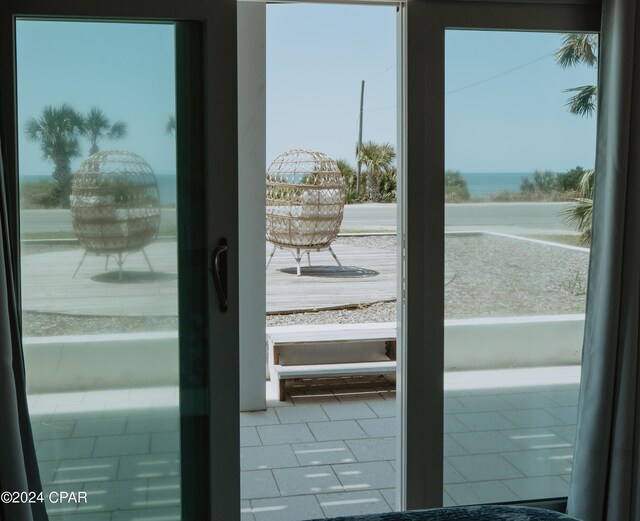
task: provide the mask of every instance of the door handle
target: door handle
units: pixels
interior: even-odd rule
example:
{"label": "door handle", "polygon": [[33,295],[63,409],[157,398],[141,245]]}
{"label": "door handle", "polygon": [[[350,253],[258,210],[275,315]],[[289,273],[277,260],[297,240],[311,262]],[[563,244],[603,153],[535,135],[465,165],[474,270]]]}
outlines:
{"label": "door handle", "polygon": [[227,289],[227,268],[226,255],[228,250],[226,238],[221,238],[218,245],[213,252],[211,259],[211,267],[210,267],[214,284],[219,300],[219,308],[221,312],[227,312],[228,308]]}

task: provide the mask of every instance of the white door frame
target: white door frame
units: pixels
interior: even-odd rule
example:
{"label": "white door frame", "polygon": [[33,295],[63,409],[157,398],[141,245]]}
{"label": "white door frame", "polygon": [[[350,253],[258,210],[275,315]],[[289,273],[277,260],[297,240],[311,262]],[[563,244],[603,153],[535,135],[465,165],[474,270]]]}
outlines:
{"label": "white door frame", "polygon": [[[0,76],[3,148],[8,169],[5,173],[9,193],[17,195],[17,133],[20,126],[16,120],[15,18],[149,22],[176,21],[176,90],[178,194],[178,246],[180,330],[182,502],[183,519],[214,519],[226,521],[240,518],[238,331],[238,310],[237,97],[236,0],[205,2],[198,0],[108,0],[4,0],[0,5]],[[227,276],[228,312],[221,311],[209,271],[211,255],[221,237],[227,239]],[[16,197],[12,197],[15,205],[9,208],[12,245],[19,252],[19,215]]]}
{"label": "white door frame", "polygon": [[598,0],[533,1],[529,0],[494,1],[472,0],[408,0],[406,8],[406,68],[405,138],[403,144],[405,172],[404,183],[406,250],[405,267],[406,297],[403,320],[402,403],[402,473],[405,484],[400,504],[402,509],[415,509],[441,506],[443,497],[444,305],[444,158],[445,94],[444,90],[445,48],[445,29],[452,28],[534,31],[582,32],[599,31],[600,8]]}

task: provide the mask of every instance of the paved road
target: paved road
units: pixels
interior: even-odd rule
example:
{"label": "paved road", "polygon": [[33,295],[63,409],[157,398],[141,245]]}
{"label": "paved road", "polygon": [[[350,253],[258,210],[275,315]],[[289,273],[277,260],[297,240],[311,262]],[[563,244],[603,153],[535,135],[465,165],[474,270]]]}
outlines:
{"label": "paved road", "polygon": [[[562,213],[571,203],[465,203],[445,205],[446,230],[450,231],[477,230],[487,230],[511,233],[570,233],[575,230],[566,223]],[[342,228],[349,231],[384,230],[395,230],[396,218],[396,204],[363,204],[361,205],[350,205],[345,208],[345,215]],[[22,231],[26,233],[49,233],[70,232],[72,228],[69,210],[25,210],[21,214]],[[162,209],[162,226],[175,225],[176,219],[175,209]]]}

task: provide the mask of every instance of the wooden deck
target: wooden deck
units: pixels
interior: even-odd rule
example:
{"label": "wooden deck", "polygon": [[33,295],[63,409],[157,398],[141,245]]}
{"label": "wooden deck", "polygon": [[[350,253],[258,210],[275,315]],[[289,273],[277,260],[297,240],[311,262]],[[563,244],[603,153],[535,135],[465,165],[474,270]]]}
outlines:
{"label": "wooden deck", "polygon": [[[155,272],[151,274],[141,253],[132,253],[125,263],[123,280],[119,282],[115,261],[110,261],[109,272],[105,272],[105,257],[88,256],[74,279],[72,276],[82,257],[83,249],[29,255],[22,257],[22,293],[24,310],[80,315],[127,316],[175,316],[177,312],[177,266],[175,242],[157,242],[147,247],[146,251]],[[330,308],[393,299],[396,293],[396,252],[350,246],[337,242],[333,248],[343,265],[343,270],[338,267],[328,251],[311,254],[312,267],[308,267],[305,255],[301,277],[296,277],[294,257],[284,249],[277,251],[267,271],[267,312]],[[266,244],[265,259],[256,259],[256,269],[263,269],[272,246]]]}

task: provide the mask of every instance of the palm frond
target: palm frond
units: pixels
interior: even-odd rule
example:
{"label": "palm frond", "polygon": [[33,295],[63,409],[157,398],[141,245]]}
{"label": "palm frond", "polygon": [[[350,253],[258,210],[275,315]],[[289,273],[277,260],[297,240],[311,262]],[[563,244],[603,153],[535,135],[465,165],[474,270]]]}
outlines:
{"label": "palm frond", "polygon": [[175,116],[171,115],[170,115],[167,122],[165,126],[166,133],[171,135],[175,135],[177,127],[176,120]]}
{"label": "palm frond", "polygon": [[593,85],[588,85],[584,86],[567,89],[563,92],[577,92],[567,100],[566,105],[572,114],[589,117],[595,112],[597,101],[597,86]]}
{"label": "palm frond", "polygon": [[584,64],[590,67],[594,67],[597,63],[598,36],[594,34],[572,33],[564,35],[563,44],[554,54],[557,63],[564,68],[580,64]]}
{"label": "palm frond", "polygon": [[127,130],[127,124],[121,121],[114,122],[106,136],[109,139],[121,139],[126,136]]}
{"label": "palm frond", "polygon": [[593,192],[595,177],[595,172],[593,168],[585,171],[581,178],[579,187],[580,193],[580,197],[574,199],[573,205],[564,212],[565,218],[570,222],[574,224],[581,233],[580,238],[580,243],[584,245],[589,245],[591,237],[593,210]]}

